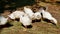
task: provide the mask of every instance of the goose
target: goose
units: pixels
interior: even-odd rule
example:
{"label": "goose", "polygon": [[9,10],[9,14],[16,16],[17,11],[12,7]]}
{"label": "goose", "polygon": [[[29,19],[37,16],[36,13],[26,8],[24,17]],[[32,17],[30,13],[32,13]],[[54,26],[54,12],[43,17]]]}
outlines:
{"label": "goose", "polygon": [[8,18],[6,18],[2,16],[0,16],[0,25],[5,25],[7,22]]}
{"label": "goose", "polygon": [[36,12],[35,14],[34,12],[35,19],[39,20],[40,18],[41,20],[41,16],[40,12]]}
{"label": "goose", "polygon": [[52,13],[50,13],[42,8],[39,10],[42,15],[43,19],[47,19],[51,21],[53,22],[51,23],[57,24],[57,20],[50,14]]}
{"label": "goose", "polygon": [[20,21],[27,29],[27,26],[31,25],[32,20],[31,20],[27,14],[23,14],[25,15],[21,15],[20,17]]}
{"label": "goose", "polygon": [[20,18],[18,17],[24,14],[24,12],[22,11],[15,11],[9,15],[7,16],[10,17],[12,19]]}
{"label": "goose", "polygon": [[30,8],[24,7],[24,11],[27,15],[28,14],[29,17],[33,20],[34,20],[34,16],[35,18],[34,13]]}

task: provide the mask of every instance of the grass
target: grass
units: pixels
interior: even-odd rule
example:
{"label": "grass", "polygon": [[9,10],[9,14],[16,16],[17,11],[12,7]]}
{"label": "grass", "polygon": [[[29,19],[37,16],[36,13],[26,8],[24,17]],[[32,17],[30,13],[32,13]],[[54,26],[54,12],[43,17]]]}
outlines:
{"label": "grass", "polygon": [[[33,26],[32,28],[29,29],[27,29],[27,31],[23,31],[23,29],[24,27],[22,27],[20,22],[16,22],[16,21],[9,23],[12,24],[13,26],[10,27],[4,28],[1,30],[1,34],[57,34],[60,33],[58,32],[60,28],[58,29],[53,24],[48,24],[47,22],[44,22],[44,21],[43,22],[37,22],[32,24]],[[43,22],[44,22],[44,23]]]}

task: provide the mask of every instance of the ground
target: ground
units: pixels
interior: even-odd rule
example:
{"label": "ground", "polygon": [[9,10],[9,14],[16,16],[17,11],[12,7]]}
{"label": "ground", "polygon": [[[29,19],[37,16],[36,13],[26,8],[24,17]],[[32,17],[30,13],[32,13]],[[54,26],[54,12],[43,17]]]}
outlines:
{"label": "ground", "polygon": [[[43,21],[32,23],[33,28],[32,26],[32,28],[28,28],[27,31],[23,31],[23,28],[25,27],[22,27],[20,22],[14,21],[13,21],[9,24],[13,24],[13,26],[3,28],[2,30],[1,28],[0,34],[60,34],[60,5],[50,4],[51,3],[47,4],[49,3],[43,3],[42,6],[48,5],[46,6],[48,6],[48,10],[52,15],[53,17],[57,19],[58,23],[58,25],[57,23],[58,27],[54,25],[51,23],[46,22],[42,20]],[[39,5],[41,5],[40,3]]]}

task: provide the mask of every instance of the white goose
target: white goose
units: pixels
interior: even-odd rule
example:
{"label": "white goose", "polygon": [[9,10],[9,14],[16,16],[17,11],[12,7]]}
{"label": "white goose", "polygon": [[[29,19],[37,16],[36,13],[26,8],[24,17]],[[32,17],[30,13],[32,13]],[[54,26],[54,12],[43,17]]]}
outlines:
{"label": "white goose", "polygon": [[27,14],[23,14],[25,15],[21,15],[20,18],[20,22],[26,27],[30,25],[31,25],[32,20],[31,20]]}
{"label": "white goose", "polygon": [[40,18],[41,20],[41,16],[40,12],[36,12],[35,14],[34,12],[35,19],[39,20]]}
{"label": "white goose", "polygon": [[34,14],[32,10],[30,8],[24,7],[24,11],[27,15],[28,14],[29,17],[33,20],[34,20]]}
{"label": "white goose", "polygon": [[42,13],[42,17],[51,21],[55,24],[57,24],[57,20],[53,17],[52,16],[49,12],[45,11],[42,7],[39,11]]}
{"label": "white goose", "polygon": [[14,12],[9,15],[8,16],[12,19],[20,18],[18,17],[24,14],[24,12],[22,11],[16,11]]}
{"label": "white goose", "polygon": [[5,25],[7,22],[8,18],[6,18],[2,16],[0,16],[0,25]]}

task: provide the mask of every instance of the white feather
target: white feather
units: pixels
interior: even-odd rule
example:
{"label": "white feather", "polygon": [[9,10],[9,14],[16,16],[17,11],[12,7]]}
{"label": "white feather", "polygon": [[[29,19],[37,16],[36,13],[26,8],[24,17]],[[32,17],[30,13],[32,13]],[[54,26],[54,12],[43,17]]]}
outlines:
{"label": "white feather", "polygon": [[35,15],[34,13],[35,19],[41,19],[41,15],[40,12],[36,12]]}
{"label": "white feather", "polygon": [[6,18],[2,16],[0,16],[0,25],[5,25],[7,22],[8,18]]}
{"label": "white feather", "polygon": [[43,18],[45,18],[52,21],[56,24],[57,24],[57,20],[48,12],[42,9],[40,10],[41,14],[42,12]]}
{"label": "white feather", "polygon": [[32,22],[28,15],[27,14],[23,14],[25,15],[20,16],[20,22],[25,26],[31,25],[31,21]]}
{"label": "white feather", "polygon": [[8,16],[12,19],[19,18],[19,16],[23,15],[25,13],[22,11],[16,11],[12,13]]}
{"label": "white feather", "polygon": [[28,13],[28,16],[32,19],[34,19],[34,14],[32,10],[30,8],[24,7],[24,11],[27,15]]}

